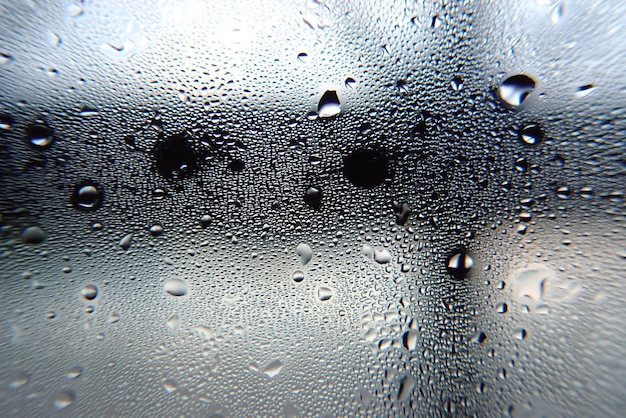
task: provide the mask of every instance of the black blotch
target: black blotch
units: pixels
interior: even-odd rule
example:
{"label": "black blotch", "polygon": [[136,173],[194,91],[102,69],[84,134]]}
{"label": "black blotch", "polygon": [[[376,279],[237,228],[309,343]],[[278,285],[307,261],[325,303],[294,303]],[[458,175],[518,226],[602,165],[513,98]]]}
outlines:
{"label": "black blotch", "polygon": [[367,149],[360,149],[354,151],[344,158],[344,175],[352,184],[358,187],[370,189],[375,187],[383,183],[389,174],[389,159],[383,152]]}
{"label": "black blotch", "polygon": [[234,160],[229,163],[228,167],[231,171],[236,172],[240,172],[244,170],[245,168],[245,164],[243,161],[239,160]]}
{"label": "black blotch", "polygon": [[162,176],[169,178],[180,178],[190,174],[197,167],[196,156],[192,147],[191,140],[188,135],[184,133],[180,133],[167,138],[157,145],[154,152],[156,165],[157,169]]}

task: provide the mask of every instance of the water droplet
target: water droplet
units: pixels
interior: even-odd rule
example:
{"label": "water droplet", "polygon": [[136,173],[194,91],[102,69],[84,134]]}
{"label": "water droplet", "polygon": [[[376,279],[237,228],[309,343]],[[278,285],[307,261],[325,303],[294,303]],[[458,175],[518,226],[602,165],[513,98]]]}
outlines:
{"label": "water droplet", "polygon": [[440,26],[441,28],[442,20],[439,15],[437,15],[436,15],[432,17],[431,22],[431,27],[434,29],[438,29]]}
{"label": "water droplet", "polygon": [[177,330],[180,326],[180,319],[177,314],[173,314],[166,322],[166,327],[173,331]]}
{"label": "water droplet", "polygon": [[331,289],[327,287],[320,287],[318,290],[318,297],[320,301],[327,301],[331,299],[333,295],[333,294]]}
{"label": "water droplet", "polygon": [[508,310],[508,306],[506,303],[502,302],[496,305],[496,312],[499,313],[506,313]]}
{"label": "water droplet", "polygon": [[152,236],[156,237],[162,234],[163,230],[163,227],[157,223],[149,228],[149,232]]}
{"label": "water droplet", "polygon": [[95,183],[89,181],[85,181],[76,186],[71,199],[73,206],[78,209],[88,211],[96,210],[101,205],[103,194],[100,186]]}
{"label": "water droplet", "polygon": [[319,101],[318,106],[317,112],[320,118],[328,118],[333,117],[339,114],[341,110],[341,105],[336,90],[327,90],[322,96]]}
{"label": "water droplet", "polygon": [[297,58],[300,62],[304,63],[308,62],[308,54],[304,52],[302,52],[298,54]]}
{"label": "water droplet", "polygon": [[267,375],[270,379],[275,377],[280,373],[284,366],[282,362],[281,361],[277,359],[272,362],[267,366],[263,369],[263,373]]}
{"label": "water droplet", "polygon": [[22,241],[27,244],[38,244],[43,242],[47,237],[47,233],[38,226],[34,226],[32,227],[28,227],[24,229],[21,235]]}
{"label": "water droplet", "polygon": [[25,385],[29,382],[30,378],[26,373],[22,372],[18,372],[12,376],[9,385],[8,385],[10,389],[17,389]]}
{"label": "water droplet", "polygon": [[83,371],[81,367],[77,366],[73,366],[75,367],[70,368],[66,375],[66,378],[71,380],[74,379],[75,379],[81,376]]}
{"label": "water droplet", "polygon": [[13,58],[9,53],[5,52],[0,52],[0,65],[5,65],[9,63],[13,60]]}
{"label": "water droplet", "polygon": [[463,88],[464,84],[464,82],[462,78],[458,76],[455,76],[451,81],[451,86],[454,91],[459,91]]}
{"label": "water droplet", "polygon": [[404,333],[402,337],[402,341],[404,346],[407,350],[415,350],[417,346],[418,340],[418,335],[417,331],[413,330],[409,330]]}
{"label": "water droplet", "polygon": [[45,121],[38,119],[26,129],[27,138],[32,145],[38,148],[46,148],[50,146],[54,140],[53,132],[51,128],[47,125]]}
{"label": "water droplet", "polygon": [[306,189],[304,199],[306,204],[315,210],[319,210],[321,208],[322,196],[323,198],[322,192],[320,188],[315,186],[311,186]]}
{"label": "water droplet", "polygon": [[55,409],[60,410],[68,407],[74,403],[75,399],[75,395],[73,391],[69,390],[65,390],[58,392],[55,396],[53,401],[53,405]]}
{"label": "water droplet", "polygon": [[80,113],[79,111],[79,116],[84,117],[90,117],[97,116],[99,113],[97,109],[92,107],[86,106],[82,106]]}
{"label": "water droplet", "polygon": [[575,96],[578,98],[581,98],[586,96],[590,94],[594,91],[596,90],[596,86],[592,84],[589,84],[578,87],[575,92]]}
{"label": "water droplet", "polygon": [[518,303],[528,307],[528,309],[534,309],[543,303],[542,299],[549,279],[553,277],[554,273],[549,269],[542,266],[532,266],[528,268],[519,270],[513,273],[514,293]]}
{"label": "water droplet", "polygon": [[296,253],[300,259],[300,261],[303,266],[310,262],[313,256],[313,251],[311,247],[307,244],[305,243],[299,243],[296,249]]}
{"label": "water droplet", "polygon": [[344,174],[349,181],[355,186],[365,188],[374,188],[384,182],[389,173],[389,161],[385,154],[381,152],[367,149],[360,149],[354,151],[344,158]]}
{"label": "water droplet", "polygon": [[391,261],[392,257],[388,250],[384,249],[380,250],[376,249],[374,249],[373,257],[376,262],[380,264],[385,264],[390,262]]}
{"label": "water droplet", "polygon": [[447,265],[447,270],[455,279],[460,280],[467,277],[474,265],[474,261],[470,255],[464,252],[457,252],[451,256],[448,260]]}
{"label": "water droplet", "polygon": [[172,393],[176,391],[177,389],[177,383],[172,379],[166,379],[163,384],[163,386],[166,392],[168,393]]}
{"label": "water droplet", "polygon": [[0,115],[0,129],[4,130],[8,130],[12,128],[13,123],[13,119],[9,115],[1,114]]}
{"label": "water droplet", "polygon": [[414,378],[410,375],[408,375],[401,380],[399,389],[398,394],[398,401],[402,402],[408,400],[415,386],[416,382]]}
{"label": "water droplet", "polygon": [[563,3],[559,1],[552,9],[550,13],[550,18],[551,22],[555,25],[559,23],[563,15],[564,11],[564,7]]}
{"label": "water droplet", "polygon": [[164,288],[165,292],[171,296],[176,297],[180,297],[186,295],[188,291],[188,286],[185,280],[179,279],[169,279],[165,284]]}
{"label": "water droplet", "polygon": [[518,328],[513,331],[513,335],[516,339],[521,340],[522,340],[526,339],[527,335],[527,333],[525,329],[521,328]]}
{"label": "water droplet", "polygon": [[345,81],[345,86],[348,88],[354,88],[356,84],[356,80],[354,78],[348,77]]}
{"label": "water droplet", "polygon": [[209,226],[211,222],[212,219],[210,215],[203,215],[200,220],[200,223],[203,228],[205,228]]}
{"label": "water droplet", "polygon": [[162,176],[169,178],[177,178],[184,177],[195,169],[196,165],[196,158],[191,144],[191,140],[187,134],[179,134],[170,137],[158,144],[154,152],[157,169]]}
{"label": "water droplet", "polygon": [[469,342],[475,344],[480,344],[484,342],[487,338],[486,334],[483,332],[481,330],[470,337]]}
{"label": "water droplet", "polygon": [[294,271],[292,277],[295,282],[299,282],[298,283],[303,281],[305,276],[303,272],[299,270],[295,270],[297,271]]}
{"label": "water droplet", "polygon": [[544,134],[542,130],[537,124],[531,124],[524,127],[520,132],[520,139],[526,144],[531,145],[535,145],[543,140]]}
{"label": "water droplet", "polygon": [[111,324],[114,324],[119,322],[121,318],[121,316],[117,313],[111,313],[109,316],[108,322]]}
{"label": "water droplet", "polygon": [[118,245],[124,250],[128,250],[131,246],[133,235],[132,233],[126,235],[119,241]]}
{"label": "water droplet", "polygon": [[98,293],[98,290],[96,286],[92,284],[89,284],[82,287],[81,291],[81,295],[85,300],[89,300],[89,301],[93,300],[97,297]]}
{"label": "water droplet", "polygon": [[536,84],[534,80],[528,76],[523,74],[518,74],[507,78],[502,83],[499,89],[499,96],[505,103],[513,107],[519,107],[535,89]]}

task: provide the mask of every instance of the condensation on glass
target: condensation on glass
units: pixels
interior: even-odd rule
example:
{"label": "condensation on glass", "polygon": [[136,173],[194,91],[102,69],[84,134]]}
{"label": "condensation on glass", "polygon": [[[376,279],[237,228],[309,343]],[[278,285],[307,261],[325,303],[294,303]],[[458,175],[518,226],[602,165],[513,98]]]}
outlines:
{"label": "condensation on glass", "polygon": [[626,416],[625,120],[626,8],[622,1],[542,0],[504,1],[86,1],[23,1],[0,4],[0,190],[0,406],[3,416],[478,416]]}

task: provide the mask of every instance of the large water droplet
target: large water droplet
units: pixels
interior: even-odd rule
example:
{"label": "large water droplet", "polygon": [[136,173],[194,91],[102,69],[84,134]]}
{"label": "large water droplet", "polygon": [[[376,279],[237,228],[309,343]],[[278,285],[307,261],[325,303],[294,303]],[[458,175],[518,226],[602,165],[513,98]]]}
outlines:
{"label": "large water droplet", "polygon": [[92,182],[87,181],[81,183],[76,187],[72,196],[72,203],[75,208],[88,211],[97,209],[101,205],[103,193],[100,186]]}
{"label": "large water droplet", "polygon": [[322,96],[319,101],[318,106],[317,112],[320,118],[326,118],[333,117],[339,114],[341,110],[341,106],[339,98],[336,91],[332,90],[327,90]]}
{"label": "large water droplet", "polygon": [[538,143],[542,140],[544,135],[542,129],[537,124],[531,124],[524,127],[520,132],[520,139],[525,143],[529,145],[534,145]]}
{"label": "large water droplet", "polygon": [[23,230],[21,237],[23,242],[29,244],[38,244],[44,241],[47,237],[47,233],[38,226],[34,226],[32,227],[28,227]]}
{"label": "large water droplet", "polygon": [[331,289],[327,287],[320,287],[318,290],[318,297],[320,301],[327,301],[331,299],[333,295],[333,293]]}
{"label": "large water droplet", "polygon": [[460,280],[467,277],[474,265],[474,261],[470,255],[464,252],[457,252],[451,256],[448,260],[447,265],[447,270],[455,279]]}
{"label": "large water droplet", "polygon": [[188,286],[185,280],[179,279],[169,279],[165,284],[164,288],[165,292],[171,296],[175,297],[179,297],[184,296],[188,293]]}
{"label": "large water droplet", "polygon": [[303,281],[305,276],[303,272],[299,270],[295,270],[297,271],[294,271],[292,277],[295,282],[299,282],[298,283]]}
{"label": "large water droplet", "polygon": [[311,247],[307,244],[305,243],[301,243],[297,246],[296,251],[296,253],[298,256],[302,265],[306,265],[312,259],[313,255],[313,251]]}
{"label": "large water droplet", "polygon": [[89,301],[93,300],[97,297],[98,293],[98,290],[96,286],[92,284],[89,284],[82,287],[81,291],[81,295],[85,300],[89,300]]}
{"label": "large water droplet", "polygon": [[535,81],[527,75],[522,74],[518,74],[507,78],[502,83],[499,89],[499,96],[505,103],[513,107],[520,107],[522,104],[533,91],[536,85]]}
{"label": "large water droplet", "polygon": [[55,409],[59,410],[64,409],[68,407],[74,403],[75,399],[75,395],[73,391],[69,390],[64,390],[59,392],[54,396],[53,405]]}
{"label": "large water droplet", "polygon": [[51,128],[48,126],[44,120],[39,119],[32,123],[26,130],[27,138],[32,145],[38,148],[46,148],[50,146],[54,140],[53,132]]}
{"label": "large water droplet", "polygon": [[319,210],[321,207],[322,198],[323,196],[320,188],[315,186],[310,186],[306,190],[304,198],[306,204],[315,210]]}
{"label": "large water droplet", "polygon": [[272,362],[267,366],[263,369],[263,373],[265,373],[269,378],[273,378],[275,377],[280,373],[284,366],[282,362],[278,359]]}
{"label": "large water droplet", "polygon": [[417,346],[418,340],[418,335],[417,331],[413,330],[409,330],[404,333],[402,337],[402,341],[404,346],[407,350],[415,350]]}

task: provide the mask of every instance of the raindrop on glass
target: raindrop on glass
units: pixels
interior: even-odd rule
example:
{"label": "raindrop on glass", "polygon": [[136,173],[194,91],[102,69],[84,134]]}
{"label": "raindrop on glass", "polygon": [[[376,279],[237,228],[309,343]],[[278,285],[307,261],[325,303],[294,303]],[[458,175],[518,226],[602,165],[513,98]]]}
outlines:
{"label": "raindrop on glass", "polygon": [[499,97],[507,104],[513,107],[517,107],[521,106],[528,96],[532,93],[535,88],[536,84],[534,80],[528,76],[523,74],[516,74],[504,80],[499,88]]}
{"label": "raindrop on glass", "polygon": [[188,292],[188,286],[185,280],[179,279],[169,279],[165,284],[164,289],[167,294],[174,297],[178,297],[185,296]]}

